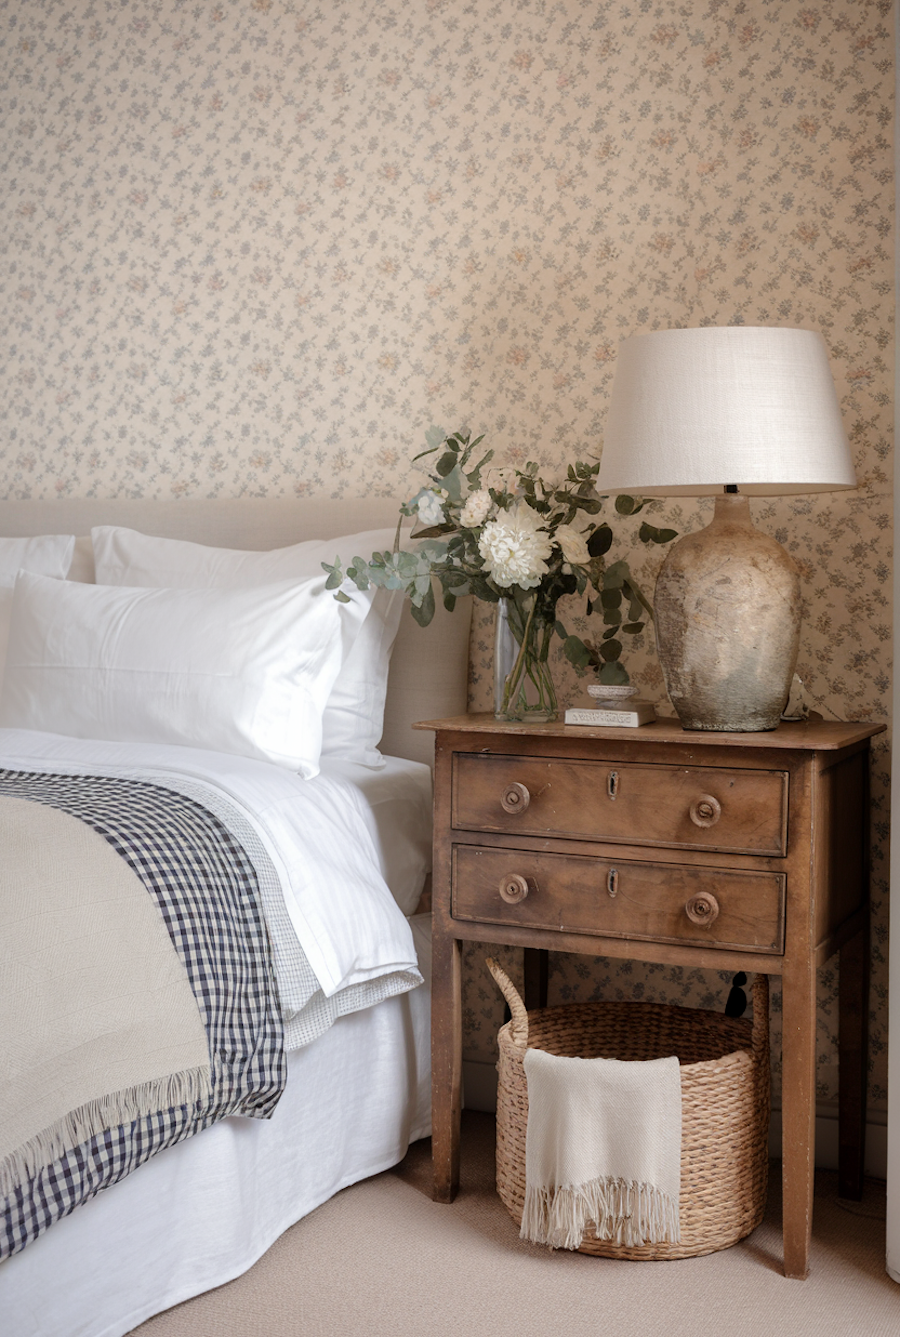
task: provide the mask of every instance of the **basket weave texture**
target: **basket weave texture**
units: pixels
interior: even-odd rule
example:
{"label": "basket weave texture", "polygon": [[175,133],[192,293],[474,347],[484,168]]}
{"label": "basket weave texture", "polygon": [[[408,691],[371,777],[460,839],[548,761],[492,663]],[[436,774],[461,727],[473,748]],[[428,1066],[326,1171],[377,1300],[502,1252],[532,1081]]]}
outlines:
{"label": "basket weave texture", "polygon": [[527,1082],[523,1064],[526,1047],[539,1049],[560,1056],[640,1061],[676,1055],[681,1065],[682,1129],[680,1196],[680,1242],[626,1246],[596,1239],[592,1231],[585,1233],[579,1252],[634,1261],[688,1258],[726,1248],[750,1234],[763,1219],[767,1194],[769,1099],[768,978],[757,973],[752,989],[753,1021],[708,1011],[642,1002],[601,1002],[528,1011],[505,972],[490,958],[486,963],[510,1006],[512,1019],[499,1030],[496,1169],[498,1193],[514,1220],[521,1225],[526,1183],[525,1151],[528,1110]]}

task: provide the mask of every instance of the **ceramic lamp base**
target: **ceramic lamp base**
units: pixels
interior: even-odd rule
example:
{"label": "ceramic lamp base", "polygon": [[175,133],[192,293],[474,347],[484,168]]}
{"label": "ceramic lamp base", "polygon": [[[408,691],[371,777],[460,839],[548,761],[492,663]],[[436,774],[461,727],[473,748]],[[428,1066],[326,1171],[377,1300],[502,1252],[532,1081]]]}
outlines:
{"label": "ceramic lamp base", "polygon": [[685,729],[725,732],[752,732],[776,729],[788,698],[798,652],[801,608],[799,575],[795,564],[777,541],[753,528],[746,497],[736,494],[717,496],[714,520],[703,530],[680,540],[669,553],[657,579],[654,610],[658,653],[670,700]]}

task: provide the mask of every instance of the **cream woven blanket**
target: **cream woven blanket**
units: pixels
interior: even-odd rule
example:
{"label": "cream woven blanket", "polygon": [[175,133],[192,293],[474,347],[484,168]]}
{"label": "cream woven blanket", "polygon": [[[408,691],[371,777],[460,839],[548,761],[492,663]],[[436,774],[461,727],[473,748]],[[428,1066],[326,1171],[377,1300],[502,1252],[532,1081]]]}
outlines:
{"label": "cream woven blanket", "polygon": [[589,1225],[598,1239],[629,1246],[678,1241],[681,1143],[681,1088],[679,1062],[675,1057],[639,1062],[561,1057],[528,1048],[524,1060],[529,1102],[526,1142],[526,1193],[520,1237],[556,1248],[578,1249]]}
{"label": "cream woven blanket", "polygon": [[18,1181],[105,1128],[132,1121],[148,1111],[205,1099],[211,1086],[207,1035],[184,966],[174,949],[159,911],[139,878],[100,835],[76,818],[40,803],[2,796],[0,805],[0,938],[4,945],[4,976],[0,999],[0,1033],[3,1037],[4,1069],[0,1089],[0,1197],[5,1197]]}

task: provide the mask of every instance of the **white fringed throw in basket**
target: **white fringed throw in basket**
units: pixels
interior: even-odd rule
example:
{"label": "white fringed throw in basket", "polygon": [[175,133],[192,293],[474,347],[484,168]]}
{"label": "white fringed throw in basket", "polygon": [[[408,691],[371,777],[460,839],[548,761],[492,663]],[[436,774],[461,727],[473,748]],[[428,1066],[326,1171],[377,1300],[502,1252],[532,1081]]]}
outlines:
{"label": "white fringed throw in basket", "polygon": [[677,1057],[631,1062],[600,1058],[562,1057],[529,1047],[523,1060],[528,1089],[528,1113],[526,1137],[526,1191],[520,1237],[557,1248],[578,1249],[587,1228],[592,1225],[597,1238],[630,1246],[680,1240],[681,1082]]}

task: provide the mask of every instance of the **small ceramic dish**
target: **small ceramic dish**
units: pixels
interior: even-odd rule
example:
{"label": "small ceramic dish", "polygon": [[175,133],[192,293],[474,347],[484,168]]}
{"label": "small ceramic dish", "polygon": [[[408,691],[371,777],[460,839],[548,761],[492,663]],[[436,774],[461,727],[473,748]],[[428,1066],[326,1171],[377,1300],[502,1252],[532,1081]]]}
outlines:
{"label": "small ceramic dish", "polygon": [[587,686],[587,693],[593,698],[603,700],[622,700],[636,695],[638,689],[634,686],[629,684],[611,685],[593,683]]}

